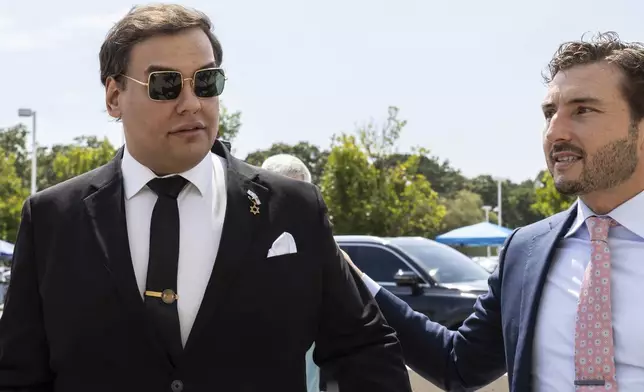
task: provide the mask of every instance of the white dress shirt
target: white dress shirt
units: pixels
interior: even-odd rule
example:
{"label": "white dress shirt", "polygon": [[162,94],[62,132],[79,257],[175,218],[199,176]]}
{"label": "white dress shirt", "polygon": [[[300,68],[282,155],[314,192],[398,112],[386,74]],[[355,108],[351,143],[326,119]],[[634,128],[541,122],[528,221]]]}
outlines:
{"label": "white dress shirt", "polygon": [[[201,304],[212,271],[219,247],[226,208],[225,159],[210,152],[197,166],[183,173],[177,173],[190,182],[177,197],[180,220],[180,239],[177,292],[180,298],[177,303],[182,342],[185,345]],[[125,147],[122,163],[126,217],[129,243],[136,280],[142,300],[146,285],[149,251],[151,215],[158,196],[146,185],[149,181],[157,177],[152,171],[134,159]]]}
{"label": "white dress shirt", "polygon": [[[578,200],[577,219],[563,240],[559,242],[542,294],[535,328],[534,349],[533,387],[535,392],[575,392],[574,349],[575,319],[580,288],[586,266],[589,262],[591,249],[589,234],[584,220],[594,214],[582,201]],[[610,229],[608,242],[611,250],[611,292],[616,370],[616,377],[620,392],[644,392],[644,198],[643,192],[607,214],[622,225]],[[363,281],[374,297],[381,287],[364,273]]]}
{"label": "white dress shirt", "polygon": [[[558,245],[543,291],[535,328],[533,381],[535,392],[574,392],[574,336],[578,297],[585,269],[590,260],[591,246],[585,219],[595,214],[579,199],[576,220],[564,238]],[[611,253],[611,299],[617,383],[620,392],[644,392],[644,301],[644,193],[640,193],[608,214],[622,226],[610,228],[608,242]]]}

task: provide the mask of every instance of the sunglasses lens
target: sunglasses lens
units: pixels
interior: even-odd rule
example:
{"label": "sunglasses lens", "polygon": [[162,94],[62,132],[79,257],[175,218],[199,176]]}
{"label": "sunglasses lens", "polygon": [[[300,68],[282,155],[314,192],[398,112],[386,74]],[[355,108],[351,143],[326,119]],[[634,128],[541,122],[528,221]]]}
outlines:
{"label": "sunglasses lens", "polygon": [[196,72],[194,82],[194,91],[196,96],[202,98],[206,98],[218,96],[223,92],[225,83],[225,75],[223,70],[219,69],[204,69]]}
{"label": "sunglasses lens", "polygon": [[182,87],[182,76],[179,72],[171,71],[164,71],[160,72],[155,72],[150,74],[149,83],[149,95],[152,100],[158,100],[160,101],[176,99],[180,95]]}

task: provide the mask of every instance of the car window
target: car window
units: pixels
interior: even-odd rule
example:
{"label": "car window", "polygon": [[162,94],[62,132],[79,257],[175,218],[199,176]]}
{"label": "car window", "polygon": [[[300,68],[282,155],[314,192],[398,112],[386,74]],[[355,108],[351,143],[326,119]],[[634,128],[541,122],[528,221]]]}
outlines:
{"label": "car window", "polygon": [[489,273],[475,262],[468,257],[454,249],[444,245],[422,242],[409,244],[396,243],[396,245],[419,262],[437,283],[457,283],[481,280],[485,280],[489,277]]}
{"label": "car window", "polygon": [[357,247],[355,246],[349,245],[339,244],[339,247],[346,252],[354,263],[356,263],[357,255]]}
{"label": "car window", "polygon": [[352,250],[355,256],[347,251],[358,268],[376,282],[394,282],[394,276],[399,270],[406,271],[412,271],[397,255],[384,248],[376,246],[361,246],[356,247]]}
{"label": "car window", "polygon": [[1,282],[0,285],[0,304],[4,304],[6,292],[8,288],[8,283],[4,282]]}

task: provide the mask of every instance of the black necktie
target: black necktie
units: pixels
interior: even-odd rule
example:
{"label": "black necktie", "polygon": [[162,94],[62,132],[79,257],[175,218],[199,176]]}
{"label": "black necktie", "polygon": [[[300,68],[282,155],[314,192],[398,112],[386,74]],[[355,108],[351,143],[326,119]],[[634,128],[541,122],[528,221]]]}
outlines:
{"label": "black necktie", "polygon": [[188,182],[183,177],[175,176],[163,178],[156,178],[147,183],[148,187],[158,195],[152,214],[150,232],[149,260],[145,296],[144,300],[150,320],[155,326],[162,339],[163,343],[175,365],[182,351],[182,345],[179,318],[177,308],[177,302],[180,298],[177,292],[177,278],[179,251],[180,221],[177,197]]}

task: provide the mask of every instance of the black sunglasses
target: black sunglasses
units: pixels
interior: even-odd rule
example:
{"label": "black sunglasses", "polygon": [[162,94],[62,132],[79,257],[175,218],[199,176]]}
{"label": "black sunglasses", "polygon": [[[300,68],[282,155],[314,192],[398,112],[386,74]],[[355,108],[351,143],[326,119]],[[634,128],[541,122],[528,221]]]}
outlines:
{"label": "black sunglasses", "polygon": [[200,98],[210,98],[218,96],[222,93],[227,79],[223,69],[219,68],[208,68],[196,71],[192,78],[183,78],[183,75],[177,71],[157,71],[151,72],[148,76],[148,82],[146,83],[122,74],[122,76],[139,84],[148,87],[148,95],[151,100],[156,101],[167,101],[177,99],[183,89],[184,81],[189,80],[193,88],[195,95]]}

